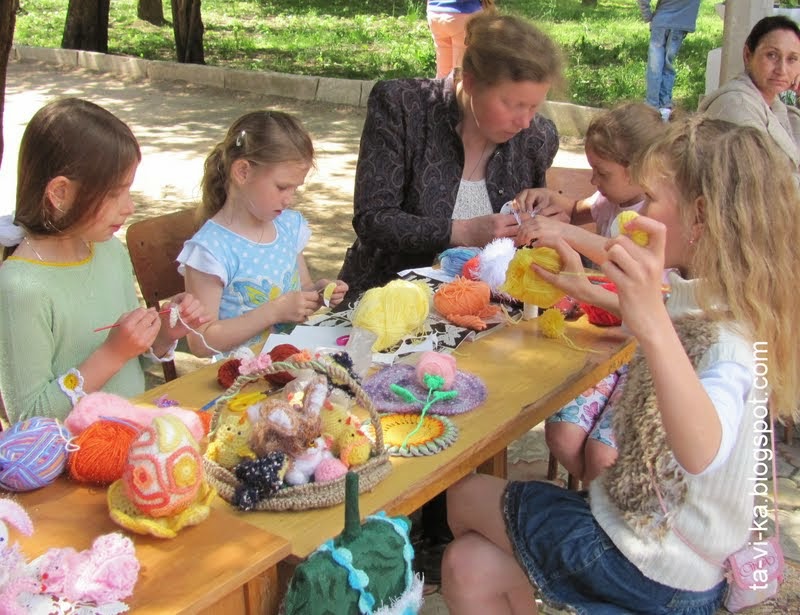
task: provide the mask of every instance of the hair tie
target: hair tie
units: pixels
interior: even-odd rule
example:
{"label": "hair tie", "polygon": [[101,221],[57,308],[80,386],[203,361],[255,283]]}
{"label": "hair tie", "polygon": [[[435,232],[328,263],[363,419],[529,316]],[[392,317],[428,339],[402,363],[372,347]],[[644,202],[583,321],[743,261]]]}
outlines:
{"label": "hair tie", "polygon": [[236,138],[235,145],[240,148],[244,145],[246,136],[246,131],[242,130]]}
{"label": "hair tie", "polygon": [[23,239],[25,235],[25,230],[14,223],[12,215],[4,215],[0,217],[0,245],[7,247],[13,247],[18,245]]}

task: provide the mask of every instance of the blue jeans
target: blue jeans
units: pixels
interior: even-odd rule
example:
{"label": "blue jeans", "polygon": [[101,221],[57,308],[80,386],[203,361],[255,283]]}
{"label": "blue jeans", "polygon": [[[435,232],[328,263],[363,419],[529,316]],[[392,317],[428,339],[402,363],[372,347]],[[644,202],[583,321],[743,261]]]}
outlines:
{"label": "blue jeans", "polygon": [[672,94],[675,78],[675,73],[673,62],[687,33],[687,31],[656,27],[651,29],[651,33],[646,74],[646,102],[650,105],[657,108],[672,108]]}
{"label": "blue jeans", "polygon": [[547,483],[533,482],[509,482],[505,493],[503,508],[507,532],[518,561],[545,602],[556,607],[570,607],[579,615],[714,615],[722,602],[727,584],[724,580],[706,591],[691,591],[672,588],[645,577],[616,547],[592,516],[586,493],[569,490]]}

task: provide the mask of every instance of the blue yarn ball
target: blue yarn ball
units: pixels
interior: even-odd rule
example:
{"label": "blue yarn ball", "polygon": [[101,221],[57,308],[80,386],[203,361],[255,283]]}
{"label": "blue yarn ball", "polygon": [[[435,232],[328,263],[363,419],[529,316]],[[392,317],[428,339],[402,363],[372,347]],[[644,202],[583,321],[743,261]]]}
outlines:
{"label": "blue yarn ball", "polygon": [[466,247],[454,247],[443,251],[439,256],[440,265],[443,272],[453,277],[462,275],[463,265],[482,251],[478,248]]}
{"label": "blue yarn ball", "polygon": [[9,430],[0,433],[0,487],[10,491],[30,491],[51,483],[64,471],[67,455],[66,446],[71,436],[65,426],[53,418],[35,417],[14,424]]}

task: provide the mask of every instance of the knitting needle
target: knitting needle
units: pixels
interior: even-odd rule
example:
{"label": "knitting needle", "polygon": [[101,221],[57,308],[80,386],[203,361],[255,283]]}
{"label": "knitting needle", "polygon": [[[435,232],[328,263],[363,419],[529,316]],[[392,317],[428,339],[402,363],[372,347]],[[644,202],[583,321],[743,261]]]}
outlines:
{"label": "knitting needle", "polygon": [[[97,328],[92,331],[94,332],[98,332],[114,328],[120,325],[119,323],[112,324]],[[171,308],[167,308],[158,312],[159,315],[168,314]]]}

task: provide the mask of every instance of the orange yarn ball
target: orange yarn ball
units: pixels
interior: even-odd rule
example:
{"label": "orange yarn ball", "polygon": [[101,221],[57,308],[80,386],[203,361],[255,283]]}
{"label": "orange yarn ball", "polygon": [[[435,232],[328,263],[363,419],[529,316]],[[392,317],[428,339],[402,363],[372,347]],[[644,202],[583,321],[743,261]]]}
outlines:
{"label": "orange yarn ball", "polygon": [[80,482],[107,485],[122,477],[130,446],[139,433],[139,428],[116,421],[102,420],[92,424],[72,441],[79,449],[69,454],[67,462],[68,472],[71,478]]}
{"label": "orange yarn ball", "polygon": [[479,314],[489,305],[491,292],[489,286],[485,282],[470,280],[458,276],[453,282],[441,285],[434,295],[434,304],[438,312],[444,315],[460,315]]}

